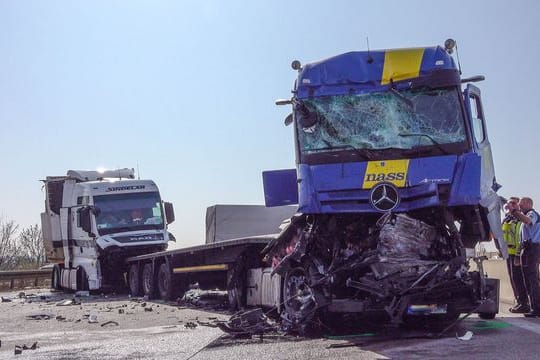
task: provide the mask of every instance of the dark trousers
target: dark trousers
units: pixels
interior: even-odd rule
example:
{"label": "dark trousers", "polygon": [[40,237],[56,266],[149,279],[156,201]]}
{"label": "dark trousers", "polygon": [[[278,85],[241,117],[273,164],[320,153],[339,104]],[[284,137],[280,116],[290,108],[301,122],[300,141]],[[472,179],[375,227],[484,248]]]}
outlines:
{"label": "dark trousers", "polygon": [[540,253],[540,244],[532,243],[528,243],[524,248],[521,257],[522,270],[531,306],[532,312],[540,314],[540,282],[539,275]]}
{"label": "dark trousers", "polygon": [[509,255],[506,261],[507,263],[507,268],[510,280],[514,295],[518,305],[528,305],[529,303],[528,295],[522,270],[522,266],[516,266],[515,261],[516,255]]}

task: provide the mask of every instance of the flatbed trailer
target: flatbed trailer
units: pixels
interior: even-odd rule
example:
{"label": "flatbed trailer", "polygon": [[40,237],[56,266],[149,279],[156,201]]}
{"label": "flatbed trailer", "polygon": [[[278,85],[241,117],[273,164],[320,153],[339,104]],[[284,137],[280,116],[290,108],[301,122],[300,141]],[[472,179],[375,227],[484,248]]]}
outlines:
{"label": "flatbed trailer", "polygon": [[[268,236],[258,236],[227,240],[216,243],[207,244],[137,256],[126,259],[126,264],[128,268],[128,282],[130,291],[133,296],[139,296],[144,295],[150,298],[158,298],[166,300],[173,300],[182,295],[188,288],[190,284],[198,283],[200,288],[227,290],[230,310],[235,310],[246,305],[254,305],[279,306],[280,300],[280,288],[281,284],[278,274],[270,280],[271,269],[264,263],[261,252],[277,235]],[[259,284],[265,283],[268,289],[261,291]],[[269,281],[261,282],[263,276],[267,276]]]}

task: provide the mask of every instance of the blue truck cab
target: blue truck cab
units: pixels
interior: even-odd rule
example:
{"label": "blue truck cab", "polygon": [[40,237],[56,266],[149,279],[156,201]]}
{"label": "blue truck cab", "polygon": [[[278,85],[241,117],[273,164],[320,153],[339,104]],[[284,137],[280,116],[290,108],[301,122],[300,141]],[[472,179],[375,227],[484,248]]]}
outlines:
{"label": "blue truck cab", "polygon": [[[306,315],[299,309],[311,307],[340,312],[345,308],[355,313],[383,308],[392,321],[402,321],[429,305],[451,317],[474,309],[485,317],[495,316],[497,306],[485,307],[489,291],[493,303],[498,283],[483,278],[482,271],[468,272],[467,249],[474,248],[478,242],[495,239],[497,247],[507,256],[500,225],[500,203],[492,156],[479,89],[471,83],[484,77],[464,79],[452,56],[454,42],[450,39],[444,46],[372,51],[351,52],[303,65],[296,61],[292,65],[298,72],[290,100],[281,100],[278,104],[291,104],[293,112],[285,122],[294,126],[296,157],[296,169],[263,172],[266,206],[298,204],[298,213],[277,241],[268,247],[267,256],[272,259],[276,272],[285,277],[284,292],[298,293],[298,279],[304,279],[313,297],[312,305],[290,301],[288,315],[290,323],[299,323]],[[454,292],[441,294],[438,285],[455,283],[456,278],[450,274],[432,289],[434,296],[412,296],[414,287],[427,281],[448,262],[463,273]],[[397,275],[396,286],[385,285],[392,271]],[[419,271],[412,273],[404,268],[419,266]],[[441,301],[446,296],[456,301]]]}

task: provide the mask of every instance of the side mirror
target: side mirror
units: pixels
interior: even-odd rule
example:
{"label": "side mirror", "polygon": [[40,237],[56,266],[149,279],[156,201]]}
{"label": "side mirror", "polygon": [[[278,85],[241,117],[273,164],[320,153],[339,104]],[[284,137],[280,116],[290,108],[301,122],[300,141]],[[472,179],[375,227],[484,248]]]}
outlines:
{"label": "side mirror", "polygon": [[78,211],[79,226],[92,237],[96,235],[92,232],[91,212],[97,215],[96,213],[96,209],[99,214],[99,209],[97,209],[91,206],[87,206],[80,208]]}
{"label": "side mirror", "polygon": [[169,241],[176,242],[176,239],[172,233],[168,232]]}
{"label": "side mirror", "polygon": [[167,224],[170,224],[174,222],[175,218],[173,204],[169,202],[164,202],[165,213]]}
{"label": "side mirror", "polygon": [[293,121],[293,117],[292,113],[290,114],[285,118],[284,122],[285,126],[289,126]]}

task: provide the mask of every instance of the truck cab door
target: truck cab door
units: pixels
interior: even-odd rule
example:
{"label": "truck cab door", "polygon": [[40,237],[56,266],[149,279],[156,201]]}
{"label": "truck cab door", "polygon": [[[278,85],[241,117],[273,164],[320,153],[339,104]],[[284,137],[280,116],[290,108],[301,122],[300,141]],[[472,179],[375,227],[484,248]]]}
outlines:
{"label": "truck cab door", "polygon": [[481,99],[480,89],[469,83],[464,92],[464,100],[471,131],[472,135],[473,149],[481,156],[480,196],[481,196],[480,204],[488,210],[487,218],[489,223],[491,232],[504,258],[506,258],[507,254],[506,243],[503,239],[501,224],[501,203],[497,192],[500,186],[496,181],[491,146],[489,141]]}

